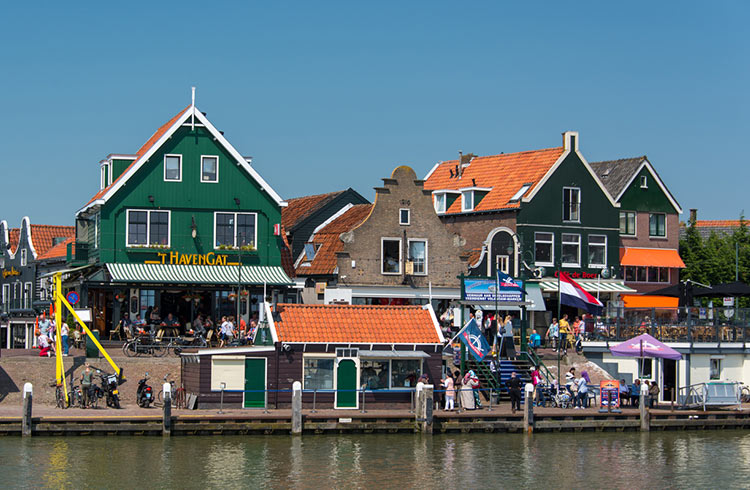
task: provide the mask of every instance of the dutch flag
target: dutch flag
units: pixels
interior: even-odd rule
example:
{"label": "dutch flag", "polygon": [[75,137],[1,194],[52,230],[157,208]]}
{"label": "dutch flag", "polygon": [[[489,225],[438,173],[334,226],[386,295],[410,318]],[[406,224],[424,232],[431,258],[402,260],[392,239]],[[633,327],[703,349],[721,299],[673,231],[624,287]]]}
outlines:
{"label": "dutch flag", "polygon": [[584,290],[564,272],[560,272],[559,277],[559,291],[561,304],[570,306],[586,310],[589,314],[600,315],[604,305],[596,298]]}

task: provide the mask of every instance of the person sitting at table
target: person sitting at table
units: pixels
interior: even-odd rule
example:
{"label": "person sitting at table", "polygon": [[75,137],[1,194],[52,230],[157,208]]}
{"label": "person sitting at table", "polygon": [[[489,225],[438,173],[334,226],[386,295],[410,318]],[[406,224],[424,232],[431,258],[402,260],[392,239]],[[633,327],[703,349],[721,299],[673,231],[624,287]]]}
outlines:
{"label": "person sitting at table", "polygon": [[161,320],[161,319],[158,306],[154,306],[149,316],[149,321],[153,324],[159,324]]}
{"label": "person sitting at table", "polygon": [[134,336],[136,332],[140,333],[144,332],[146,324],[145,320],[142,319],[140,314],[136,314],[136,317],[132,324],[130,332],[131,332],[131,336]]}
{"label": "person sitting at table", "polygon": [[639,406],[641,384],[640,379],[636,379],[634,383],[630,388],[630,400],[632,406]]}
{"label": "person sitting at table", "polygon": [[206,330],[204,326],[203,315],[199,313],[192,323],[192,331],[193,335],[198,336],[205,336]]}
{"label": "person sitting at table", "polygon": [[172,313],[168,313],[167,317],[161,324],[162,327],[166,327],[170,332],[173,336],[174,334],[178,333],[179,327],[179,322],[173,317]]}
{"label": "person sitting at table", "polygon": [[629,388],[625,379],[621,379],[619,386],[619,393],[620,403],[621,405],[625,403],[625,401],[629,400],[630,398]]}

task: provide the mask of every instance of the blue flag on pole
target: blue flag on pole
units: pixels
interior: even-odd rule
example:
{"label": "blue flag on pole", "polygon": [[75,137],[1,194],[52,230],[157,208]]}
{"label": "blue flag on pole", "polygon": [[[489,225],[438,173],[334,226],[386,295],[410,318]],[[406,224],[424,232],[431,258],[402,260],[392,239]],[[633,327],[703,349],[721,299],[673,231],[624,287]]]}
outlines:
{"label": "blue flag on pole", "polygon": [[466,346],[476,360],[480,362],[490,353],[491,347],[479,329],[474,319],[471,319],[458,335],[460,339]]}
{"label": "blue flag on pole", "polygon": [[513,291],[526,293],[522,282],[515,279],[499,270],[497,272],[498,287],[500,292],[513,292]]}

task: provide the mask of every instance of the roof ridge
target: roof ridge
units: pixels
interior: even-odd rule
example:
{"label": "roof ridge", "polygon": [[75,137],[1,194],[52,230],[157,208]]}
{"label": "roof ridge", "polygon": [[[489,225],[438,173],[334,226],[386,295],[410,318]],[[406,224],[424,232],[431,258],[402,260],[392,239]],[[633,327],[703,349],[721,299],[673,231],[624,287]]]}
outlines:
{"label": "roof ridge", "polygon": [[303,196],[299,196],[291,198],[288,198],[286,201],[288,202],[296,200],[311,198],[318,198],[327,196],[331,195],[340,194],[344,192],[349,189],[344,189],[346,190],[333,191],[325,193],[316,194]]}
{"label": "roof ridge", "polygon": [[[532,153],[536,153],[550,151],[561,151],[565,149],[561,146],[556,147],[552,147],[533,150],[527,150],[515,152],[508,153],[504,153],[489,155],[478,155],[473,158],[470,163],[478,159],[515,156],[520,155]],[[440,161],[439,164],[458,162],[458,159],[448,160]]]}

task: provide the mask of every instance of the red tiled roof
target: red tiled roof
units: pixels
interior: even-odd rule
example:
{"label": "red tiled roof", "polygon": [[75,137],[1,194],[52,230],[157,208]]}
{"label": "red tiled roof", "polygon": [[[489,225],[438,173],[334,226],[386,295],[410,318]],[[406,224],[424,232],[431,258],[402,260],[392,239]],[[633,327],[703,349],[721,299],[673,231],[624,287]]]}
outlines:
{"label": "red tiled roof", "polygon": [[274,322],[279,342],[334,343],[414,344],[437,344],[441,342],[429,310],[418,306],[383,306],[278,304],[277,309],[281,319]]}
{"label": "red tiled roof", "polygon": [[712,227],[735,228],[740,228],[740,220],[697,220],[695,226],[700,228],[701,227]]}
{"label": "red tiled roof", "polygon": [[286,236],[285,229],[282,224],[281,229],[282,246],[280,247],[281,259],[281,263],[282,267],[288,276],[292,278],[296,276],[294,266],[294,261],[291,254],[291,248]]}
{"label": "red tiled roof", "polygon": [[191,106],[188,106],[181,111],[158,129],[136,153],[137,157],[120,176],[119,176],[108,186],[101,190],[91,198],[88,204],[104,196],[106,192],[116,184],[122,177],[126,173],[139,162],[143,155],[147,153],[151,148],[166,132]]}
{"label": "red tiled roof", "polygon": [[307,217],[313,212],[343,193],[344,191],[337,191],[337,192],[293,198],[287,200],[288,205],[282,209],[282,226],[290,231],[294,226]]}
{"label": "red tiled roof", "polygon": [[9,242],[10,248],[9,250],[11,254],[15,254],[19,243],[20,235],[20,229],[18,228],[8,229],[9,237]]}
{"label": "red tiled roof", "polygon": [[37,259],[41,260],[57,258],[66,257],[67,253],[67,245],[74,242],[75,238],[73,235],[65,240],[50,248],[44,253],[38,255]]}
{"label": "red tiled roof", "polygon": [[470,250],[469,253],[468,266],[472,266],[476,265],[481,257],[484,247],[478,247],[480,248],[475,248]]}
{"label": "red tiled roof", "polygon": [[31,240],[37,255],[37,259],[46,254],[54,247],[54,238],[60,238],[69,239],[75,236],[75,227],[71,226],[49,225],[37,225],[31,224]]}
{"label": "red tiled roof", "polygon": [[313,260],[309,266],[303,266],[304,261],[295,269],[298,276],[333,274],[337,264],[336,253],[343,250],[343,243],[339,237],[341,233],[347,232],[355,228],[367,219],[372,209],[373,204],[361,204],[353,206],[343,214],[335,219],[314,235],[310,239],[317,249]]}
{"label": "red tiled roof", "polygon": [[[509,202],[525,183],[532,183],[531,187],[523,196],[530,194],[539,182],[563,153],[563,147],[481,157],[475,157],[463,170],[461,178],[451,177],[451,171],[455,173],[458,160],[441,162],[424,183],[424,190],[456,190],[469,187],[491,188],[488,194],[475,206],[474,211],[485,211],[516,208],[520,207],[520,201]],[[461,199],[459,198],[446,210],[448,214],[461,213]]]}

